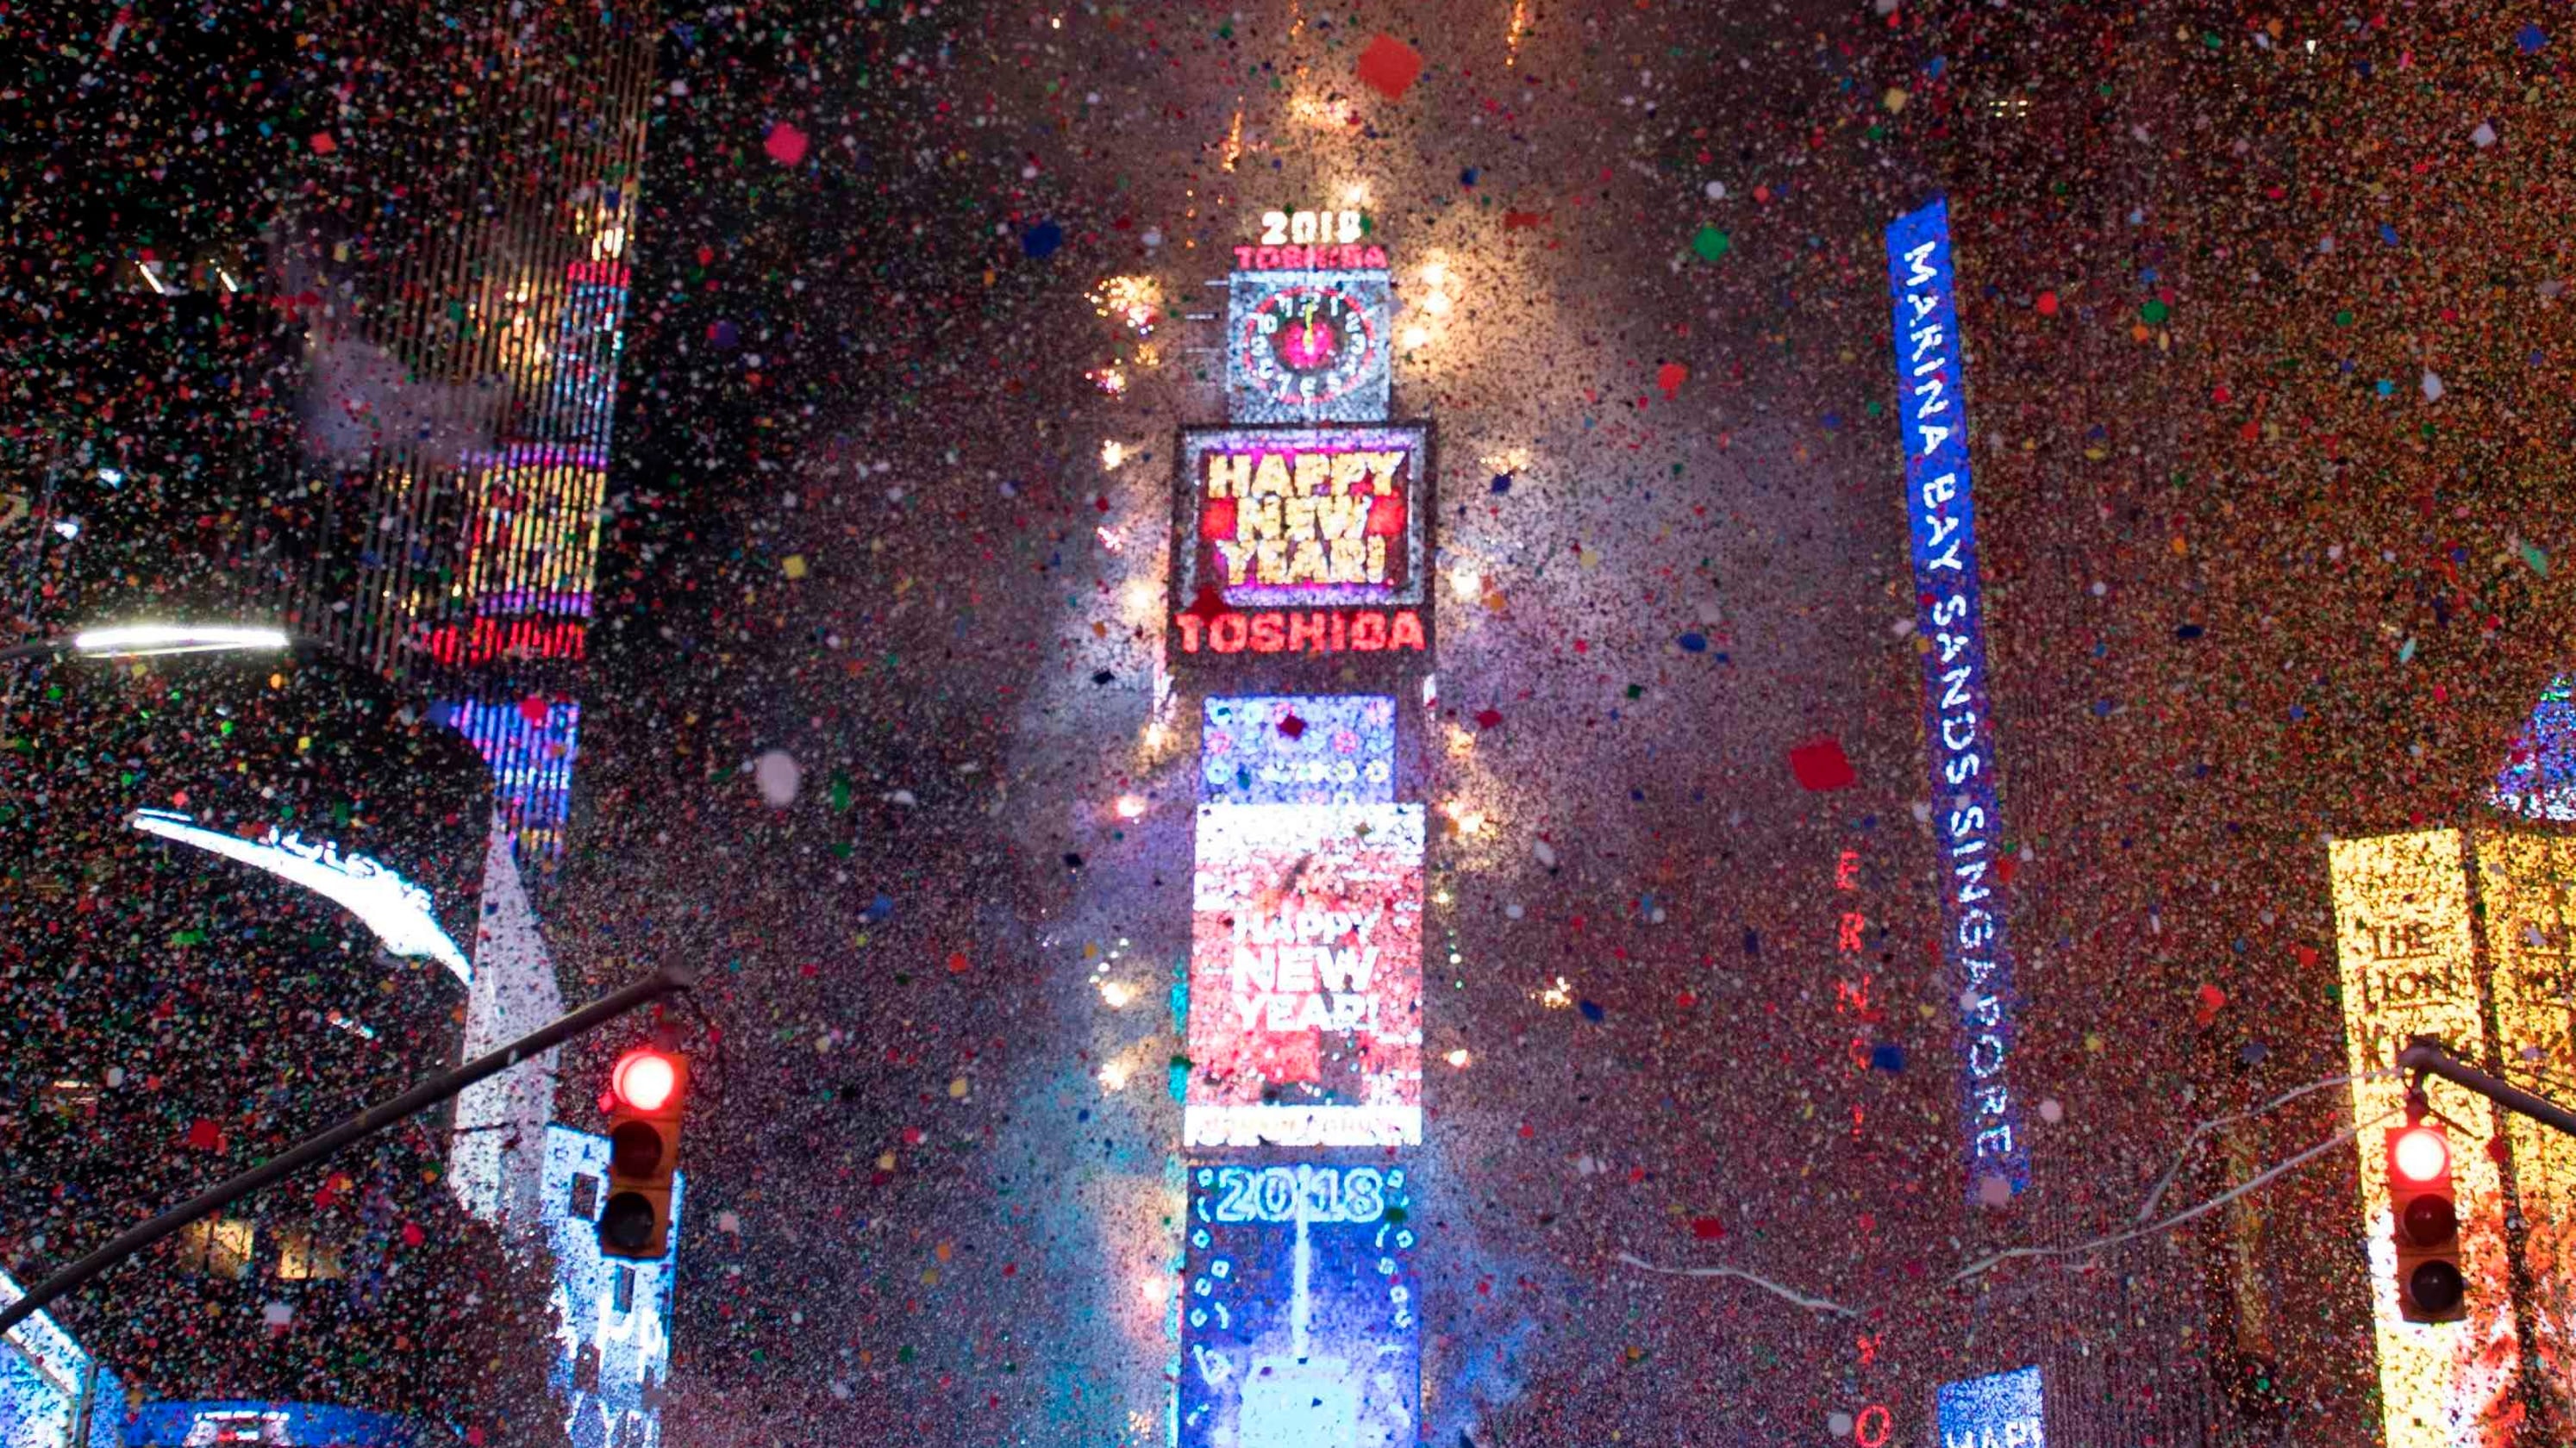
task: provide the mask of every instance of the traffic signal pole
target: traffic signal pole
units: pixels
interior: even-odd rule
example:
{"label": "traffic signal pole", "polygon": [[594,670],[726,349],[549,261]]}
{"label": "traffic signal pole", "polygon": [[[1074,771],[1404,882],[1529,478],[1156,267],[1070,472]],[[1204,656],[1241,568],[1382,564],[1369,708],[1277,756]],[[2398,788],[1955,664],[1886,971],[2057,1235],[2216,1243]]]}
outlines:
{"label": "traffic signal pole", "polygon": [[643,1005],[693,988],[697,972],[683,967],[668,966],[509,1044],[425,1081],[399,1096],[371,1108],[180,1205],[133,1228],[34,1287],[0,1311],[0,1334],[133,1254],[217,1210],[459,1094],[464,1088],[590,1031]]}
{"label": "traffic signal pole", "polygon": [[2570,1136],[2576,1136],[2576,1113],[2505,1081],[2461,1063],[2431,1037],[2417,1036],[2396,1056],[2397,1069],[2417,1073],[2418,1085],[2425,1074],[2438,1076],[2485,1097],[2508,1110],[2529,1117]]}

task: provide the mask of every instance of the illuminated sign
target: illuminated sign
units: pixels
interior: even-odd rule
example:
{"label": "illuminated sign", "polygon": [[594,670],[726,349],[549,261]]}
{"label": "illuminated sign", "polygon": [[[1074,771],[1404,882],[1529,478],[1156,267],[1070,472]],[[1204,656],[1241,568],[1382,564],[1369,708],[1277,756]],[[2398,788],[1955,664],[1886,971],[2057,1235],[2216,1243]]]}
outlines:
{"label": "illuminated sign", "polygon": [[[2571,1039],[2571,1003],[2576,1003],[2576,940],[2571,940],[2570,884],[2576,881],[2576,842],[2561,838],[2480,834],[2477,844],[2498,1055],[2509,1072],[2566,1071],[2576,1060],[2576,1039]],[[2534,1287],[2528,1318],[2544,1363],[2568,1363],[2576,1345],[2576,1227],[2565,1204],[2576,1202],[2576,1141],[2517,1113],[2502,1116],[2525,1227],[2522,1243],[2524,1279]]]}
{"label": "illuminated sign", "polygon": [[457,730],[473,743],[491,771],[496,787],[495,813],[526,856],[559,854],[578,746],[580,705],[570,698],[533,696],[528,700],[508,702],[460,701],[433,704],[432,718]]}
{"label": "illuminated sign", "polygon": [[[1392,287],[1381,248],[1353,246],[1238,248],[1246,267],[1230,274],[1225,369],[1230,418],[1238,422],[1377,422],[1387,417],[1391,380]],[[1373,258],[1375,267],[1358,266]]]}
{"label": "illuminated sign", "polygon": [[550,1372],[551,1387],[566,1410],[565,1429],[574,1444],[616,1444],[623,1448],[657,1448],[670,1349],[669,1329],[686,1173],[675,1175],[670,1202],[671,1245],[659,1261],[610,1260],[600,1254],[596,1222],[607,1194],[605,1184],[610,1152],[608,1138],[551,1124],[545,1129],[545,1154],[540,1185],[540,1216],[556,1265],[557,1358]]}
{"label": "illuminated sign", "polygon": [[606,495],[607,455],[600,447],[530,443],[465,458],[467,503],[465,568],[459,586],[477,614],[590,615],[601,514]]}
{"label": "illuminated sign", "polygon": [[216,1448],[220,1445],[290,1445],[294,1448],[411,1448],[424,1437],[417,1424],[388,1414],[335,1406],[288,1402],[228,1401],[158,1402],[138,1406],[122,1440],[133,1448]]}
{"label": "illuminated sign", "polygon": [[342,856],[333,842],[307,843],[296,833],[282,834],[272,826],[258,842],[195,825],[189,816],[159,810],[140,810],[128,821],[136,830],[201,848],[260,869],[326,897],[353,914],[375,934],[386,951],[400,957],[427,957],[446,967],[462,982],[471,983],[470,963],[435,920],[429,893],[365,855]]}
{"label": "illuminated sign", "polygon": [[1177,1440],[1181,1448],[1409,1448],[1418,1441],[1420,1387],[1419,1286],[1411,1258],[1417,1241],[1406,1170],[1398,1166],[1297,1164],[1200,1166],[1192,1170],[1186,1244]]}
{"label": "illuminated sign", "polygon": [[1941,1448],[2045,1448],[2041,1368],[2033,1366],[2014,1371],[1939,1385],[1936,1396],[1936,1418]]}
{"label": "illuminated sign", "polygon": [[1424,815],[1419,804],[1341,806],[1209,804],[1199,808],[1187,1028],[1190,1070],[1184,1107],[1184,1142],[1195,1146],[1416,1144],[1421,1136],[1421,922]]}
{"label": "illuminated sign", "polygon": [[1388,804],[1394,800],[1395,700],[1383,695],[1207,698],[1201,741],[1201,801],[1207,803],[1264,804]]}
{"label": "illuminated sign", "polygon": [[1182,653],[1255,654],[1423,653],[1428,650],[1423,610],[1326,610],[1248,614],[1220,610],[1204,613],[1184,609],[1173,616]]}
{"label": "illuminated sign", "polygon": [[[2469,1319],[2457,1324],[2409,1324],[2396,1312],[2396,1257],[2383,1128],[2401,1123],[2407,1083],[2394,1077],[2351,1082],[2362,1208],[2387,1448],[2443,1448],[2480,1441],[2478,1424],[2508,1391],[2518,1354],[2507,1285],[2499,1166],[2486,1148],[2494,1135],[2488,1102],[2443,1080],[2428,1082],[2429,1105],[2449,1123]],[[2453,829],[2332,842],[2329,854],[2349,1070],[2358,1073],[2385,1071],[2412,1035],[2438,1035],[2456,1054],[2475,1062],[2488,1051],[2474,963],[2470,902],[2461,835]],[[2501,908],[2528,918],[2529,901],[2508,888]]]}
{"label": "illuminated sign", "polygon": [[1181,445],[1182,479],[1187,490],[1190,545],[1182,552],[1181,598],[1192,601],[1207,586],[1227,609],[1255,609],[1294,606],[1420,604],[1424,597],[1424,546],[1418,506],[1428,460],[1427,428],[1415,425],[1365,428],[1239,428],[1186,430]]}
{"label": "illuminated sign", "polygon": [[[0,1448],[107,1448],[124,1443],[122,1384],[45,1311],[38,1311],[11,1329],[0,1343]],[[0,1307],[16,1303],[24,1294],[14,1278],[0,1269]]]}
{"label": "illuminated sign", "polygon": [[1983,1182],[2000,1179],[2015,1196],[2029,1185],[2029,1161],[2009,1080],[2015,999],[2002,896],[2003,821],[1995,785],[1995,719],[1988,694],[1961,359],[1946,199],[1938,199],[1891,224],[1887,231],[1906,495],[1924,677],[1943,917],[1942,949],[1949,980],[1959,986],[1963,1125],[1969,1199],[1984,1198]]}
{"label": "illuminated sign", "polygon": [[1350,209],[1324,209],[1289,211],[1267,210],[1260,213],[1259,245],[1266,247],[1349,244],[1361,242],[1369,227],[1361,211]]}
{"label": "illuminated sign", "polygon": [[2561,675],[2546,688],[2497,777],[2492,799],[2495,807],[2529,818],[2576,823],[2576,697],[2576,678]]}

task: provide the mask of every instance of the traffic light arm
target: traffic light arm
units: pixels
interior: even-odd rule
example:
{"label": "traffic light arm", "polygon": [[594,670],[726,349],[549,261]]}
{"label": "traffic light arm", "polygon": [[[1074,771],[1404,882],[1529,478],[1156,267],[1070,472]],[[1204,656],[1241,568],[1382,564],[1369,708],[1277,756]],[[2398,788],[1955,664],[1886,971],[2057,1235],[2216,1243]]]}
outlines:
{"label": "traffic light arm", "polygon": [[2419,1084],[2424,1074],[2436,1075],[2484,1096],[2508,1110],[2531,1118],[2571,1136],[2576,1136],[2576,1113],[2502,1080],[2461,1063],[2431,1037],[2417,1036],[2397,1055],[2396,1064],[2400,1070],[2416,1072]]}
{"label": "traffic light arm", "polygon": [[134,1228],[33,1287],[0,1311],[0,1337],[31,1315],[130,1256],[224,1206],[459,1094],[464,1088],[592,1030],[644,1004],[691,989],[696,972],[678,967],[666,967],[497,1050],[424,1081],[407,1091]]}

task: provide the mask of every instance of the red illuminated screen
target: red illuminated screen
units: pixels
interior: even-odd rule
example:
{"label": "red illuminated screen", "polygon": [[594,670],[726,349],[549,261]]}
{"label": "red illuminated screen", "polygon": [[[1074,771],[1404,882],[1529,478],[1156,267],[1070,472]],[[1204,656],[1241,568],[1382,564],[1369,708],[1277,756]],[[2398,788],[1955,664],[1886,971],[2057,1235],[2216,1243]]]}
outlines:
{"label": "red illuminated screen", "polygon": [[1185,435],[1182,459],[1191,510],[1182,592],[1184,605],[1200,599],[1208,588],[1229,609],[1409,604],[1421,602],[1422,545],[1417,493],[1426,468],[1424,430],[1418,427],[1360,427],[1206,430]]}

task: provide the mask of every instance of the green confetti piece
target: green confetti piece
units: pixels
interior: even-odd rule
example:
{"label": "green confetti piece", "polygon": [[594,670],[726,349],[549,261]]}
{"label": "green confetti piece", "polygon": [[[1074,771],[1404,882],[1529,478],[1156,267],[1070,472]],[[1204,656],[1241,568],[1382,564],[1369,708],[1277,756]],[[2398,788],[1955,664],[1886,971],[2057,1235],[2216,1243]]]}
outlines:
{"label": "green confetti piece", "polygon": [[1731,249],[1731,239],[1728,234],[1718,230],[1713,224],[1704,224],[1691,240],[1692,251],[1704,261],[1713,263],[1725,256]]}

